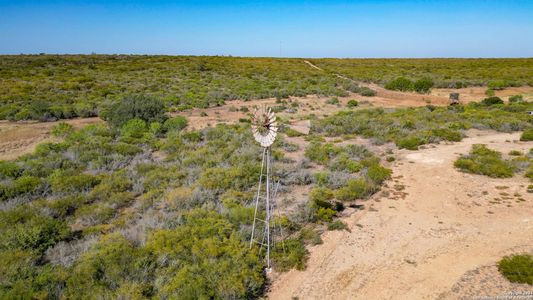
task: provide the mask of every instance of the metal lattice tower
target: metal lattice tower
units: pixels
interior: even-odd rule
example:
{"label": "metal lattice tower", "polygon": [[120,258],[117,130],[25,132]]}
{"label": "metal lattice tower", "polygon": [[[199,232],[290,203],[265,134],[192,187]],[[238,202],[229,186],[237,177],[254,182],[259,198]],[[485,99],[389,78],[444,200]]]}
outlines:
{"label": "metal lattice tower", "polygon": [[[275,200],[279,184],[274,187],[271,176],[272,171],[271,150],[271,146],[274,142],[278,129],[275,115],[270,108],[262,107],[256,110],[252,119],[252,130],[255,140],[260,143],[263,149],[262,156],[261,169],[255,202],[255,206],[253,223],[250,241],[250,249],[255,242],[261,247],[266,247],[266,260],[267,268],[271,269],[270,257],[270,253],[273,246],[273,242],[271,228],[272,217],[275,204]],[[261,217],[260,209],[263,209],[263,204],[265,213],[264,218]]]}

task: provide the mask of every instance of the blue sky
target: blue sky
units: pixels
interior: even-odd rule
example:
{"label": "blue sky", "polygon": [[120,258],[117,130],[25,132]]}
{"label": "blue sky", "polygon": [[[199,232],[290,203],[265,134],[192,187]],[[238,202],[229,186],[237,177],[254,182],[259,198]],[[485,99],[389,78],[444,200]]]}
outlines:
{"label": "blue sky", "polygon": [[533,1],[484,1],[480,0],[462,1],[228,1],[53,1],[0,1],[0,54],[39,53],[100,53],[200,55],[267,56],[300,57],[533,57]]}

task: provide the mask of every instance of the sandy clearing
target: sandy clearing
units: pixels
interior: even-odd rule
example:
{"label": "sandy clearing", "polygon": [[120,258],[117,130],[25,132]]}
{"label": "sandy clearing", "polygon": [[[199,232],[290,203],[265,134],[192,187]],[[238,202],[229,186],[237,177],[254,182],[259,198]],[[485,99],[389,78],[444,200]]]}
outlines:
{"label": "sandy clearing", "polygon": [[[50,141],[54,140],[50,134],[52,128],[61,121],[51,122],[16,122],[0,121],[0,160],[8,160],[15,159],[20,156],[25,154],[30,153],[34,150],[36,145],[42,142],[50,140]],[[81,118],[80,119],[62,120],[64,122],[71,124],[76,128],[80,128],[89,124],[93,124],[103,122],[100,118]]]}
{"label": "sandy clearing", "polygon": [[[524,177],[516,176],[510,179],[494,179],[483,176],[461,173],[454,169],[453,162],[459,154],[467,153],[474,143],[487,143],[489,147],[506,153],[511,150],[526,151],[533,146],[531,142],[506,142],[518,140],[519,133],[513,134],[471,131],[469,137],[458,143],[429,147],[416,152],[397,150],[398,159],[393,166],[394,178],[389,184],[389,194],[394,194],[394,187],[405,187],[403,197],[392,197],[382,193],[365,203],[368,209],[356,212],[344,219],[352,232],[342,231],[326,232],[323,236],[324,244],[310,247],[310,259],[306,270],[273,275],[273,284],[268,295],[270,299],[405,299],[433,299],[444,293],[449,292],[466,272],[494,263],[503,256],[518,248],[522,251],[533,251],[533,196],[525,191],[529,183]],[[494,295],[505,291],[487,288],[486,292]],[[465,295],[448,294],[447,298]],[[461,293],[471,290],[455,288]],[[520,202],[515,193],[526,200]],[[493,203],[495,198],[500,198],[499,203]]]}

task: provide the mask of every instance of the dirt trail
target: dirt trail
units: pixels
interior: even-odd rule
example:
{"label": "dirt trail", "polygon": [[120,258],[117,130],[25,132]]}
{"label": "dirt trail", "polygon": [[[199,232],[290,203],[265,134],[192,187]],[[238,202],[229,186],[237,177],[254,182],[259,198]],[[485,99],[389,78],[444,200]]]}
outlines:
{"label": "dirt trail", "polygon": [[[438,297],[453,299],[465,296],[501,295],[504,291],[501,287],[501,277],[491,274],[479,294],[467,295],[469,288],[455,289],[456,293],[450,294],[452,288],[466,272],[488,265],[492,265],[504,255],[517,251],[533,251],[533,196],[526,191],[529,182],[521,175],[510,179],[494,179],[484,176],[461,173],[454,169],[453,162],[459,154],[467,153],[474,143],[486,143],[491,148],[507,153],[511,150],[529,151],[533,143],[511,142],[519,139],[519,134],[491,133],[471,131],[469,137],[458,143],[431,147],[414,152],[399,150],[393,169],[394,180],[389,183],[389,195],[382,193],[365,203],[366,209],[355,213],[345,219],[351,231],[326,232],[323,236],[324,243],[310,248],[310,259],[306,270],[274,275],[273,283],[269,295],[270,299],[392,299],[434,299]],[[512,290],[533,290],[532,286],[516,285]],[[474,284],[480,280],[469,280]],[[404,197],[395,197],[399,193]]]}
{"label": "dirt trail", "polygon": [[319,67],[315,65],[309,61],[308,60],[304,60],[304,63],[308,64],[311,67],[317,70],[322,71],[324,70]]}

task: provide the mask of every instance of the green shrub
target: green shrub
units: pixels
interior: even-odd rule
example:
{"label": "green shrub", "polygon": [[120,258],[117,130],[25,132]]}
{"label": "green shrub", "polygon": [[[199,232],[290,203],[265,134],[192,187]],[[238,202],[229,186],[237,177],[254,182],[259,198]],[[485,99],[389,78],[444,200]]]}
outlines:
{"label": "green shrub", "polygon": [[309,241],[312,245],[316,245],[324,243],[323,242],[321,238],[320,233],[313,229],[314,228],[305,227],[300,230],[300,231],[299,235],[300,239],[307,243],[309,243]]}
{"label": "green shrub", "polygon": [[[195,210],[184,215],[182,224],[174,229],[156,230],[148,237],[147,247],[154,256],[158,264],[155,276],[155,287],[160,297],[172,299],[251,298],[258,297],[265,281],[262,262],[255,247],[250,249],[248,243],[242,240],[233,226],[220,215],[214,212],[199,210]],[[272,250],[272,259],[277,270],[294,267],[301,268],[305,267],[306,251],[300,240],[285,240],[283,248],[279,242],[275,244]]]}
{"label": "green shrub", "polygon": [[433,81],[429,78],[423,78],[418,80],[413,83],[413,90],[419,93],[429,93],[431,89],[434,85]]}
{"label": "green shrub", "polygon": [[155,98],[143,95],[139,95],[135,96],[126,96],[120,101],[112,104],[107,113],[103,116],[113,127],[120,128],[129,121],[133,119],[139,119],[147,123],[158,122],[162,123],[167,119],[163,102]]}
{"label": "green shrub", "polygon": [[533,256],[529,254],[514,254],[516,255],[508,256],[504,257],[498,264],[498,268],[501,274],[505,277],[511,282],[522,283],[533,285]]}
{"label": "green shrub", "polygon": [[22,172],[22,169],[17,163],[9,161],[1,161],[0,159],[0,179],[5,178],[14,178],[20,176]]}
{"label": "green shrub", "polygon": [[523,102],[523,96],[521,95],[512,95],[514,96],[510,96],[508,101],[510,102],[508,103],[516,103]]}
{"label": "green shrub", "polygon": [[176,117],[166,120],[163,125],[164,130],[169,132],[174,131],[180,131],[186,127],[188,123],[187,119],[185,117],[181,116],[176,116]]}
{"label": "green shrub", "polygon": [[308,252],[303,243],[300,239],[289,238],[275,244],[272,250],[271,257],[273,262],[273,266],[277,271],[282,272],[295,268],[298,270],[304,270],[308,259]]}
{"label": "green shrub", "polygon": [[327,229],[330,230],[347,230],[348,228],[347,224],[343,222],[340,220],[335,220],[335,221],[328,223]]}
{"label": "green shrub", "polygon": [[485,92],[485,94],[487,97],[491,97],[495,96],[495,91],[492,89],[487,89]]}
{"label": "green shrub", "polygon": [[404,77],[399,77],[395,79],[386,83],[384,87],[387,89],[391,90],[406,91],[410,91],[414,89],[414,83],[410,80]]}
{"label": "green shrub", "polygon": [[325,102],[328,104],[335,105],[339,104],[339,101],[337,97],[334,97],[329,99]]}
{"label": "green shrub", "polygon": [[81,256],[72,271],[73,273],[67,280],[65,295],[68,298],[122,298],[119,296],[124,296],[121,292],[124,287],[132,287],[131,283],[140,288],[141,296],[147,296],[153,294],[153,288],[150,282],[154,275],[156,264],[153,258],[146,249],[135,247],[123,237],[118,234],[106,235],[86,253]]}
{"label": "green shrub", "polygon": [[370,178],[374,183],[379,184],[383,183],[385,180],[390,179],[392,172],[393,171],[389,169],[382,166],[378,164],[374,164],[369,167],[368,166],[367,174],[368,178]]}
{"label": "green shrub", "polygon": [[351,108],[356,107],[359,105],[358,101],[354,100],[349,100],[347,103],[347,107]]}
{"label": "green shrub", "polygon": [[305,156],[311,160],[320,164],[327,164],[330,160],[338,151],[331,143],[324,144],[317,142],[311,142],[305,151]]}
{"label": "green shrub", "polygon": [[83,174],[73,175],[57,171],[50,176],[49,181],[53,192],[58,193],[66,193],[85,192],[92,188],[100,182],[100,179],[96,176],[88,174]]}
{"label": "green shrub", "polygon": [[144,121],[140,119],[136,118],[128,121],[127,122],[127,123],[122,126],[121,130],[121,134],[125,137],[136,138],[142,138],[147,131],[147,127],[145,121]]}
{"label": "green shrub", "polygon": [[30,195],[34,194],[38,192],[42,185],[42,180],[37,177],[24,175],[24,176],[19,177],[13,181],[9,184],[4,184],[0,183],[0,200],[6,200],[12,198],[18,197],[24,195]]}
{"label": "green shrub", "polygon": [[511,150],[509,153],[510,156],[521,156],[522,154],[522,152],[518,150]]}
{"label": "green shrub", "polygon": [[504,103],[502,99],[498,97],[494,96],[490,97],[483,99],[481,103],[487,106],[502,104]]}
{"label": "green shrub", "polygon": [[331,222],[333,218],[336,214],[336,211],[331,208],[321,207],[317,207],[315,214],[315,219],[319,222]]}
{"label": "green shrub", "polygon": [[454,166],[464,172],[484,175],[497,178],[503,178],[512,177],[515,169],[512,163],[501,158],[501,153],[487,148],[485,145],[477,144],[472,146],[472,149],[468,155],[464,155],[462,156],[454,162]]}
{"label": "green shrub", "polygon": [[284,133],[289,137],[296,137],[303,136],[303,134],[291,128],[286,128],[288,129],[285,129]]}
{"label": "green shrub", "polygon": [[363,179],[359,178],[357,179],[352,179],[347,182],[345,186],[341,188],[336,191],[335,196],[338,200],[343,201],[350,201],[362,198],[368,195],[371,191],[371,186]]}
{"label": "green shrub", "polygon": [[428,142],[424,139],[420,137],[416,136],[408,136],[408,137],[397,139],[396,144],[400,149],[417,150],[419,146],[427,143]]}
{"label": "green shrub", "polygon": [[497,81],[492,81],[488,83],[487,87],[490,89],[495,90],[502,90],[511,85],[506,81],[504,80],[495,80]]}
{"label": "green shrub", "polygon": [[367,87],[361,87],[358,92],[361,96],[372,97],[377,95],[377,93],[376,91],[371,89]]}
{"label": "green shrub", "polygon": [[72,133],[74,130],[73,126],[69,124],[64,122],[60,122],[52,128],[52,135],[58,137],[65,137]]}
{"label": "green shrub", "polygon": [[52,245],[68,236],[70,232],[66,223],[48,216],[42,216],[26,207],[21,206],[13,210],[5,211],[0,213],[0,232],[2,236],[0,243],[0,248],[5,249],[11,249],[34,250],[41,254]]}
{"label": "green shrub", "polygon": [[333,191],[327,188],[323,187],[314,187],[309,194],[310,199],[314,202],[317,203],[327,202],[335,197]]}
{"label": "green shrub", "polygon": [[457,141],[455,142],[461,141],[463,137],[462,133],[456,130],[454,130],[446,128],[437,128],[439,129],[434,129],[429,132],[433,136],[439,137],[440,139],[448,141]]}
{"label": "green shrub", "polygon": [[524,130],[520,138],[520,141],[533,141],[533,128],[528,128]]}

